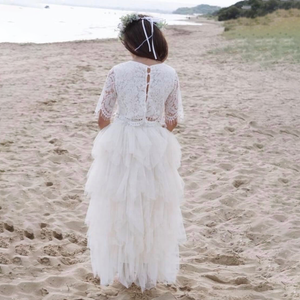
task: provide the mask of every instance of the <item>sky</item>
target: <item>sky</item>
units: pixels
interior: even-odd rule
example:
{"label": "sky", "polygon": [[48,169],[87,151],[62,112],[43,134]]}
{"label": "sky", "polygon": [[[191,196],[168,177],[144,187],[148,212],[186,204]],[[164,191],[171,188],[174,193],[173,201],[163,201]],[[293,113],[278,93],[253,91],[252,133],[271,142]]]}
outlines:
{"label": "sky", "polygon": [[0,4],[12,4],[26,6],[34,6],[38,5],[42,3],[47,4],[61,4],[74,5],[91,6],[95,6],[111,8],[124,8],[137,10],[140,9],[159,9],[163,10],[172,11],[180,7],[190,7],[202,4],[216,5],[218,6],[225,7],[233,4],[239,1],[237,0],[185,0],[187,1],[179,0],[140,0],[109,0],[111,1],[103,0],[40,0],[0,0]]}

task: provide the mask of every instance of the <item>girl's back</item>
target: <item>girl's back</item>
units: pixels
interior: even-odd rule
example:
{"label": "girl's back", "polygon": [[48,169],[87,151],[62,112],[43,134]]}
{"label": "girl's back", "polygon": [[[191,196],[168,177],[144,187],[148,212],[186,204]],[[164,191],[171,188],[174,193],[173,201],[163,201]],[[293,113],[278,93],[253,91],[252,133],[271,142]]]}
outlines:
{"label": "girl's back", "polygon": [[103,106],[103,114],[110,119],[114,107],[116,107],[116,114],[117,118],[136,124],[140,124],[149,121],[154,121],[163,123],[166,117],[170,122],[178,117],[180,120],[183,116],[183,112],[178,77],[176,71],[171,67],[164,63],[155,64],[150,66],[134,61],[128,61],[114,66],[109,72],[107,80],[104,89],[97,105],[96,112],[100,111]]}

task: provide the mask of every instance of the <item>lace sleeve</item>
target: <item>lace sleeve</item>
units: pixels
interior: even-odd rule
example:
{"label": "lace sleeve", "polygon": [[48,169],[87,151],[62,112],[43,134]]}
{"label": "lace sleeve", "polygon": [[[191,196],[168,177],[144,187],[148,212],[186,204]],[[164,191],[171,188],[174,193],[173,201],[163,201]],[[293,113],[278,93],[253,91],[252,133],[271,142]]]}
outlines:
{"label": "lace sleeve", "polygon": [[184,118],[184,115],[182,101],[180,87],[179,79],[177,74],[176,72],[174,86],[172,91],[168,97],[165,103],[165,121],[169,123],[176,121],[179,123],[183,122]]}
{"label": "lace sleeve", "polygon": [[100,113],[104,119],[108,120],[111,118],[112,114],[116,101],[117,97],[117,93],[115,87],[115,77],[113,67],[109,72],[106,79],[105,83],[100,96],[95,110],[95,114],[96,114],[98,118]]}

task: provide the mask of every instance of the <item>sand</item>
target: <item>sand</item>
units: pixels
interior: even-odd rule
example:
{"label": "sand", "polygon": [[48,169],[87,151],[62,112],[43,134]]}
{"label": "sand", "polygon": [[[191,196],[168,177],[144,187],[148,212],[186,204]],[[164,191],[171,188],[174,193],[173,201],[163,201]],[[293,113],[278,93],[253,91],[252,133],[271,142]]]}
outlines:
{"label": "sand", "polygon": [[186,183],[185,202],[182,208],[188,240],[181,248],[181,269],[176,283],[168,286],[160,284],[155,288],[142,294],[136,286],[127,289],[117,282],[107,287],[99,287],[99,280],[93,279],[86,242],[84,219],[88,204],[83,194],[85,177],[91,162],[91,147],[98,130],[93,112],[107,73],[113,65],[131,59],[117,40],[72,42],[48,44],[0,44],[0,107],[1,111],[0,162],[0,295],[1,300],[126,299],[133,299],[230,300],[249,300],[300,299],[300,145],[299,66],[280,63],[268,68],[234,59],[229,54],[221,56],[207,52],[228,44],[221,35],[223,29],[219,23],[205,22],[203,26],[170,27],[165,31],[170,45],[170,55],[167,63],[177,69],[180,79],[186,117],[185,124],[174,130],[182,146],[182,165],[180,172]]}

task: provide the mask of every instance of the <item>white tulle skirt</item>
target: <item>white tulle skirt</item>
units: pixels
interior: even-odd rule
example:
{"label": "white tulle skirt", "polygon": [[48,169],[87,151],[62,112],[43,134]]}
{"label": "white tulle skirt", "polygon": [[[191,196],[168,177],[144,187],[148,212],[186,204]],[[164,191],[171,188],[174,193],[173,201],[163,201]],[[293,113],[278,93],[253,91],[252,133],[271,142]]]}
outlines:
{"label": "white tulle skirt", "polygon": [[95,139],[92,154],[94,160],[88,173],[85,191],[90,201],[85,221],[88,227],[87,238],[90,251],[92,268],[94,276],[99,276],[101,285],[110,285],[116,279],[126,287],[130,286],[133,282],[143,290],[153,288],[158,283],[170,284],[176,282],[176,277],[179,270],[179,244],[186,242],[186,235],[180,206],[183,201],[184,183],[177,170],[180,166],[181,156],[180,146],[174,134],[158,124],[151,126],[144,125],[138,126],[133,126],[120,121],[115,121],[100,131]]}

